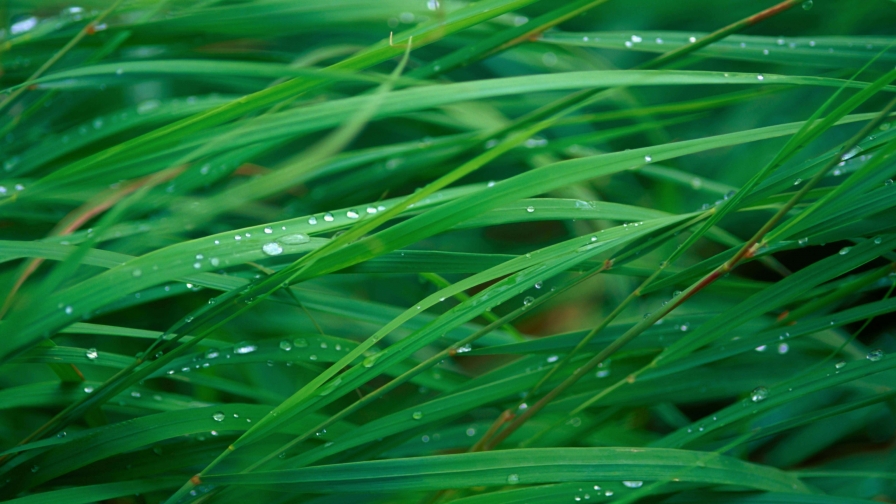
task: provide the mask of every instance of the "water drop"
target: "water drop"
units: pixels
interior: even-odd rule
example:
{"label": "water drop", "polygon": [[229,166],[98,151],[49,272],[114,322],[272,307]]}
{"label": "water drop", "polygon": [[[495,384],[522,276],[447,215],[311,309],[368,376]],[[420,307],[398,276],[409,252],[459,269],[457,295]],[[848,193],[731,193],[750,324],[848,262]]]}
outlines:
{"label": "water drop", "polygon": [[884,357],[884,351],[881,349],[877,349],[869,352],[866,357],[869,361],[876,362],[880,360]]}
{"label": "water drop", "polygon": [[623,483],[626,487],[631,488],[639,488],[643,485],[643,481],[623,481]]}
{"label": "water drop", "polygon": [[546,361],[549,363],[553,363],[558,361],[560,356],[554,355],[551,356],[547,357]]}
{"label": "water drop", "polygon": [[801,5],[803,10],[810,10],[813,6],[813,0],[805,0]]}
{"label": "water drop", "polygon": [[527,212],[529,213],[533,213],[535,211],[535,207],[533,206],[528,206],[526,209]]}
{"label": "water drop", "polygon": [[280,348],[285,351],[290,351],[292,348],[292,344],[287,340],[282,340],[279,345]]}
{"label": "water drop", "polygon": [[533,303],[535,300],[533,297],[529,296],[528,296],[524,298],[523,303],[524,306],[527,306]]}
{"label": "water drop", "polygon": [[760,402],[764,400],[768,397],[769,392],[767,388],[761,386],[756,388],[752,391],[750,395],[750,399],[754,402]]}
{"label": "water drop", "polygon": [[631,41],[637,43],[638,43],[642,42],[642,38],[636,35],[632,35],[631,37]]}
{"label": "water drop", "polygon": [[650,155],[646,155],[644,158],[645,162],[650,163],[652,161],[652,157]]}
{"label": "water drop", "polygon": [[509,474],[507,477],[507,484],[511,485],[515,485],[519,483],[519,475],[514,473],[513,474]]}
{"label": "water drop", "polygon": [[359,213],[356,210],[352,209],[353,210],[349,210],[345,213],[348,218],[355,219],[359,217]]}
{"label": "water drop", "polygon": [[94,387],[90,386],[85,386],[83,389],[85,393],[89,394],[93,392],[94,391]]}
{"label": "water drop", "polygon": [[270,227],[265,227],[263,231],[264,231],[265,234],[271,234],[273,233],[273,229]]}
{"label": "water drop", "polygon": [[761,345],[757,347],[754,349],[758,352],[763,352],[767,349],[767,345]]}
{"label": "water drop", "polygon": [[625,47],[629,48],[633,47],[633,43],[630,41],[625,41],[624,43]]}
{"label": "water drop", "polygon": [[215,421],[220,422],[224,420],[225,416],[224,412],[219,411],[214,413],[212,417]]}
{"label": "water drop", "polygon": [[66,306],[64,310],[64,311],[67,315],[71,315],[73,312],[73,307],[71,306]]}
{"label": "water drop", "polygon": [[95,360],[98,356],[98,352],[97,352],[96,348],[91,348],[86,351],[86,357],[91,360]]}
{"label": "water drop", "polygon": [[247,343],[244,342],[236,345],[233,350],[233,353],[242,355],[251,353],[257,350],[257,346],[253,344]]}
{"label": "water drop", "polygon": [[845,255],[849,253],[851,249],[851,247],[844,247],[837,253],[840,255]]}
{"label": "water drop", "polygon": [[326,213],[325,213],[323,217],[326,222],[333,222],[335,219],[332,213],[328,212]]}
{"label": "water drop", "polygon": [[415,420],[419,420],[423,418],[423,413],[420,411],[416,411],[412,413],[412,418]]}
{"label": "water drop", "polygon": [[273,256],[280,255],[283,251],[282,246],[277,242],[270,242],[262,246],[262,250],[266,255]]}
{"label": "water drop", "polygon": [[139,269],[136,269],[132,270],[132,276],[135,277],[139,277],[142,275],[142,271]]}
{"label": "water drop", "polygon": [[799,185],[802,181],[802,179],[800,178],[798,178],[794,180],[793,184],[794,186]]}
{"label": "water drop", "polygon": [[808,239],[807,237],[803,237],[798,240],[798,244],[801,246],[804,246],[808,244]]}
{"label": "water drop", "polygon": [[310,239],[308,235],[301,233],[297,233],[279,237],[278,241],[284,244],[291,245],[296,245],[310,242]]}
{"label": "water drop", "polygon": [[840,361],[835,364],[835,368],[837,369],[841,369],[847,365],[848,364],[844,361]]}
{"label": "water drop", "polygon": [[789,345],[785,343],[782,343],[778,345],[778,353],[784,355],[782,354],[786,354],[789,350]]}
{"label": "water drop", "polygon": [[316,217],[312,216],[310,218],[309,216],[308,223],[310,225],[315,225],[317,224],[317,220]]}
{"label": "water drop", "polygon": [[293,341],[293,345],[297,348],[303,348],[308,347],[308,343],[306,339],[304,338],[295,338]]}
{"label": "water drop", "polygon": [[543,285],[544,284],[540,281],[534,284],[534,288],[537,289],[541,289]]}
{"label": "water drop", "polygon": [[757,79],[761,81],[764,80],[764,76],[762,74],[758,74],[757,77]]}

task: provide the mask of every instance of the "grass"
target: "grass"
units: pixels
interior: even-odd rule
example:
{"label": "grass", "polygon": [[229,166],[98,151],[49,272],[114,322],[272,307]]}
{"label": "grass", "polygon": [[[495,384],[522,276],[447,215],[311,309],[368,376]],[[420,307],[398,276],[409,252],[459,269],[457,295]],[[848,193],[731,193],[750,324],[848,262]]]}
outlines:
{"label": "grass", "polygon": [[2,4],[0,127],[0,500],[19,503],[160,502],[466,503],[560,502],[729,503],[851,503],[896,501],[894,459],[896,216],[896,49],[891,31],[896,5],[889,1],[678,2],[586,0],[558,3],[532,0],[324,2],[274,0],[86,1],[79,5],[13,0]]}

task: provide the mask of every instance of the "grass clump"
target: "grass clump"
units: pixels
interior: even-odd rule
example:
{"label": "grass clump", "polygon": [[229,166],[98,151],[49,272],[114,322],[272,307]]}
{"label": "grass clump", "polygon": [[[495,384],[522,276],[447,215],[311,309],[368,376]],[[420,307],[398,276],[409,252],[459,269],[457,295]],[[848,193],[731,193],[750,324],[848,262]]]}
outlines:
{"label": "grass clump", "polygon": [[164,2],[132,0],[81,4],[11,1],[5,5],[2,44],[0,238],[0,498],[20,503],[55,502],[651,502],[870,502],[895,500],[893,442],[896,186],[895,69],[892,2],[786,1],[777,4],[582,0],[559,4],[531,0],[328,2],[265,0]]}

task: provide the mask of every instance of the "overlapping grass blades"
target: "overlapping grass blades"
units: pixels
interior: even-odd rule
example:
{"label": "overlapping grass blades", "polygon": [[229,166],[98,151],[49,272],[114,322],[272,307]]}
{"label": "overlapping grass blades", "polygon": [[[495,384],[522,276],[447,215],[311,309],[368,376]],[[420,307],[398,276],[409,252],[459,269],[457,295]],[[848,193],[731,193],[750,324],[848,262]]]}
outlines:
{"label": "overlapping grass blades", "polygon": [[892,452],[896,221],[893,38],[886,35],[896,4],[817,1],[754,4],[587,0],[558,4],[530,0],[335,2],[268,0],[181,2],[10,2],[1,42],[0,147],[0,498],[14,502],[366,502],[870,502],[896,498]]}

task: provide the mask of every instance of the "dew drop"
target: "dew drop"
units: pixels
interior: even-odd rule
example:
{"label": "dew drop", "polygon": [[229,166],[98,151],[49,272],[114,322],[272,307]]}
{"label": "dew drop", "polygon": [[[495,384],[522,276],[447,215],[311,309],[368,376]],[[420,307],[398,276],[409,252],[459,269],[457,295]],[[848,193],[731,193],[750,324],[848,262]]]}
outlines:
{"label": "dew drop", "polygon": [[284,244],[291,245],[295,245],[307,243],[311,240],[308,235],[301,233],[297,233],[283,236],[278,239],[278,241]]}
{"label": "dew drop", "polygon": [[844,361],[840,361],[835,364],[835,368],[837,369],[841,369],[847,365],[848,364]]}
{"label": "dew drop", "polygon": [[808,244],[808,239],[807,237],[803,237],[798,240],[798,244],[801,246],[804,246]]}
{"label": "dew drop", "polygon": [[851,247],[844,247],[837,253],[840,255],[845,255],[849,253],[851,249]]}
{"label": "dew drop", "polygon": [[644,158],[645,162],[650,163],[652,161],[652,157],[650,155],[646,155]]}
{"label": "dew drop", "polygon": [[643,485],[643,481],[623,481],[623,483],[626,487],[631,488],[639,488]]}
{"label": "dew drop", "polygon": [[304,348],[308,347],[308,343],[306,339],[304,338],[295,338],[293,341],[293,345],[297,348]]}
{"label": "dew drop", "polygon": [[316,217],[315,216],[311,216],[310,218],[309,216],[308,223],[310,225],[316,225],[317,223],[318,222]]}
{"label": "dew drop", "polygon": [[67,315],[71,315],[73,312],[73,307],[71,306],[66,306],[64,310],[64,311]]}
{"label": "dew drop", "polygon": [[527,306],[533,303],[535,300],[533,297],[529,296],[528,296],[524,298],[523,303],[524,306]]}
{"label": "dew drop", "polygon": [[535,207],[533,206],[528,206],[526,209],[527,212],[529,213],[533,213],[535,211]]}
{"label": "dew drop", "polygon": [[423,418],[423,413],[420,411],[416,411],[412,413],[412,418],[415,420],[419,420]]}
{"label": "dew drop", "polygon": [[292,344],[287,340],[282,340],[279,345],[280,348],[285,351],[290,351],[292,348]]}
{"label": "dew drop", "polygon": [[85,354],[88,359],[93,360],[97,359],[98,355],[96,348],[89,348],[86,352],[86,354]]}
{"label": "dew drop", "polygon": [[93,392],[94,391],[94,387],[90,386],[85,386],[83,389],[85,393],[89,394]]}
{"label": "dew drop", "polygon": [[348,218],[355,219],[359,217],[359,213],[356,210],[352,209],[353,210],[349,210],[345,213]]}
{"label": "dew drop", "polygon": [[219,411],[214,413],[212,417],[214,421],[220,422],[224,420],[225,416],[224,412]]}
{"label": "dew drop", "polygon": [[280,255],[283,251],[282,246],[277,242],[271,242],[263,245],[262,250],[266,255],[273,256]]}
{"label": "dew drop", "polygon": [[761,386],[756,388],[751,392],[750,397],[753,402],[760,402],[764,400],[768,397],[769,392],[767,388]]}
{"label": "dew drop", "polygon": [[884,351],[881,349],[878,349],[871,351],[866,355],[866,359],[870,361],[875,362],[880,361],[884,356]]}
{"label": "dew drop", "polygon": [[514,473],[513,474],[509,474],[507,477],[507,484],[511,485],[515,485],[519,483],[519,475]]}
{"label": "dew drop", "polygon": [[247,343],[244,342],[236,345],[233,350],[233,353],[241,355],[251,353],[257,350],[257,346],[253,344]]}
{"label": "dew drop", "polygon": [[762,74],[758,74],[757,76],[757,80],[763,81],[764,80],[764,76]]}
{"label": "dew drop", "polygon": [[813,0],[805,0],[801,5],[803,10],[810,10],[813,6],[814,5]]}

